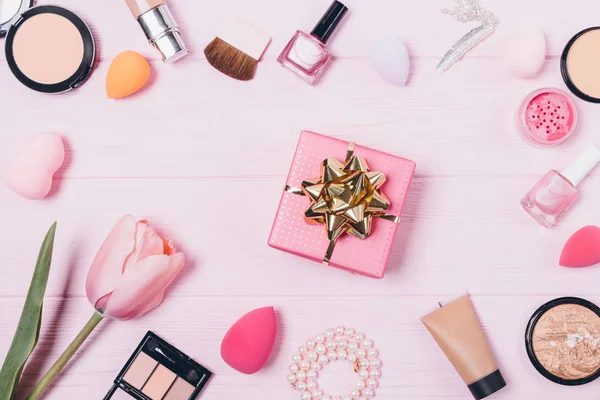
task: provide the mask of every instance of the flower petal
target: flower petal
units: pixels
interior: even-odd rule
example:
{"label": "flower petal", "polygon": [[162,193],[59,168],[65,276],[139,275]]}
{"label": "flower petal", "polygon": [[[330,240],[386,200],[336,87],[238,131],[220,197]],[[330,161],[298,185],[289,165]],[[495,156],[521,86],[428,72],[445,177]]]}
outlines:
{"label": "flower petal", "polygon": [[141,309],[137,310],[136,311],[136,315],[137,313],[140,317],[151,311],[162,303],[165,297],[165,292],[162,292],[161,295],[157,296],[154,300],[146,305],[144,305]]}
{"label": "flower petal", "polygon": [[98,300],[113,291],[121,279],[125,262],[135,248],[135,241],[136,221],[134,217],[130,215],[126,215],[117,222],[102,245],[93,261],[87,276],[86,291],[89,300],[95,308]]}
{"label": "flower petal", "polygon": [[128,258],[124,267],[124,271],[133,265],[135,265],[142,259],[152,255],[164,254],[164,247],[162,238],[157,234],[155,230],[146,223],[146,221],[138,221],[136,225],[135,240],[135,250]]}
{"label": "flower petal", "polygon": [[176,253],[176,249],[172,242],[172,241],[169,240],[165,238],[163,238],[164,254],[168,255],[172,255]]}
{"label": "flower petal", "polygon": [[118,286],[114,291],[111,296],[104,314],[113,318],[126,320],[136,318],[146,313],[159,305],[162,301],[166,289],[171,283],[184,266],[185,260],[183,253],[177,253],[171,256],[163,255],[153,255],[143,259],[126,270]]}

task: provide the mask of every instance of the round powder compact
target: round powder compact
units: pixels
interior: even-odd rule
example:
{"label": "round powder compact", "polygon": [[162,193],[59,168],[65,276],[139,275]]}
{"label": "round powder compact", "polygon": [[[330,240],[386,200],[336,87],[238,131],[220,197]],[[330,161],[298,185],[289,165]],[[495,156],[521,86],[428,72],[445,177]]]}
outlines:
{"label": "round powder compact", "polygon": [[95,58],[95,45],[91,31],[84,21],[71,11],[61,7],[45,5],[31,8],[23,12],[8,31],[6,43],[6,58],[9,66],[14,75],[26,86],[34,90],[45,93],[61,93],[74,89],[83,83],[91,73]]}
{"label": "round powder compact", "polygon": [[534,313],[527,326],[525,338],[527,355],[538,372],[548,379],[556,383],[569,386],[586,384],[600,377],[600,308],[587,300],[573,297],[565,297],[550,301],[542,306]]}
{"label": "round powder compact", "polygon": [[569,95],[558,89],[552,88],[543,88],[530,93],[522,102],[517,112],[516,121],[516,127],[517,131],[523,140],[529,144],[536,147],[551,147],[556,146],[566,141],[574,132],[576,128],[578,120],[578,114],[576,106],[574,102]]}
{"label": "round powder compact", "polygon": [[600,27],[593,27],[582,31],[575,35],[567,44],[562,54],[561,61],[561,70],[563,78],[567,86],[574,94],[584,100],[596,103],[600,103]]}

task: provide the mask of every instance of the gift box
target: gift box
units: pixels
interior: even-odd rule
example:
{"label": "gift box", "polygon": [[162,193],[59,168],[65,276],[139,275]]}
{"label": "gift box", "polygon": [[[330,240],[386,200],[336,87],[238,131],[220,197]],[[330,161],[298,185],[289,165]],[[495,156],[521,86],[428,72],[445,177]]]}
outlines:
{"label": "gift box", "polygon": [[300,137],[268,242],[271,247],[355,273],[382,279],[391,249],[415,166],[413,161],[341,140],[304,130]]}

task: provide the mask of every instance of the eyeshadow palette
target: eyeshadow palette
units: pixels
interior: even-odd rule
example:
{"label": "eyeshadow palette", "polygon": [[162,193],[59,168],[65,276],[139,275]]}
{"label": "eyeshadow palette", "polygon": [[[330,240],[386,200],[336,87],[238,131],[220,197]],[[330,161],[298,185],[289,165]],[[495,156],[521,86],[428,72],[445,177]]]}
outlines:
{"label": "eyeshadow palette", "polygon": [[104,400],[194,400],[203,389],[212,374],[209,370],[200,365],[152,332],[148,332],[115,380],[113,386]]}

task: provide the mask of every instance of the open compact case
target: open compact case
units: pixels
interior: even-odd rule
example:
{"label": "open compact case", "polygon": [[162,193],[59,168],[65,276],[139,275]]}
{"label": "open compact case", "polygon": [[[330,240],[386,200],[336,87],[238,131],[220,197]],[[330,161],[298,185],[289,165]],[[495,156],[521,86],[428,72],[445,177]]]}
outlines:
{"label": "open compact case", "polygon": [[210,371],[153,333],[149,331],[120,372],[104,400],[195,400],[205,386],[212,375]]}
{"label": "open compact case", "polygon": [[15,77],[24,85],[39,92],[56,94],[66,92],[78,87],[87,79],[93,69],[96,52],[95,44],[91,30],[81,18],[71,11],[60,6],[50,5],[33,6],[33,0],[2,0],[0,4],[0,37],[6,36],[5,50],[7,63]]}
{"label": "open compact case", "polygon": [[594,103],[600,103],[600,79],[597,72],[600,65],[600,59],[597,55],[600,48],[600,27],[597,26],[585,29],[576,34],[566,45],[562,54],[560,63],[562,77],[569,90],[583,100]]}
{"label": "open compact case", "polygon": [[563,385],[574,386],[590,383],[600,377],[600,308],[589,301],[574,297],[563,297],[547,302],[535,311],[528,324],[525,335],[526,350],[532,364],[539,373],[550,381]]}

